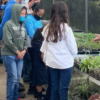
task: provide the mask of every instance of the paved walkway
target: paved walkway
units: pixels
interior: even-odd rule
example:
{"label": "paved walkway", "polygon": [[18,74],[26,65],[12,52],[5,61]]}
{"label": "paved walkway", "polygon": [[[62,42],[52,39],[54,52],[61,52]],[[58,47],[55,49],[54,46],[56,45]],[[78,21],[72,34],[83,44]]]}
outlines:
{"label": "paved walkway", "polygon": [[[5,73],[5,68],[3,64],[0,64],[0,100],[6,100],[6,73]],[[76,86],[77,82],[80,83],[80,75],[76,73],[74,73],[72,74],[72,81],[71,81],[70,86],[71,88],[74,88]],[[23,83],[22,79],[21,79],[21,82],[24,86],[25,87],[25,91],[24,92],[26,95],[24,99],[21,99],[21,100],[38,100],[36,98],[35,99],[33,95],[27,95],[28,87],[29,87],[29,83]],[[73,92],[73,89],[72,89],[72,91],[69,91],[69,94],[71,94],[72,95],[74,92]],[[47,86],[46,85],[43,86],[43,88],[45,88],[46,89]],[[84,79],[84,82],[86,79]],[[82,78],[81,78],[82,79]],[[82,81],[82,80],[81,80]]]}
{"label": "paved walkway", "polygon": [[[0,100],[6,100],[6,77],[5,68],[3,64],[0,64]],[[29,85],[28,83],[23,83],[22,78],[21,80],[21,84],[22,82],[25,87],[25,92],[24,92],[26,95],[27,96],[23,99],[20,100],[37,100],[33,98],[35,97],[32,95],[27,95],[27,93]]]}

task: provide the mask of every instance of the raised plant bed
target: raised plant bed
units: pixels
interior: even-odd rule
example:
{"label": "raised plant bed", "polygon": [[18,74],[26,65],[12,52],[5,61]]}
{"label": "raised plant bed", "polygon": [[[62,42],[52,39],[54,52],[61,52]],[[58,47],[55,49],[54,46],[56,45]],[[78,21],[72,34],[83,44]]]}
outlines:
{"label": "raised plant bed", "polygon": [[99,54],[100,52],[100,51],[92,51],[88,52],[82,51],[78,51],[78,54]]}
{"label": "raised plant bed", "polygon": [[94,78],[88,74],[83,72],[83,71],[80,70],[74,67],[74,69],[73,67],[74,71],[80,74],[85,77],[86,77],[93,82],[99,86],[98,90],[99,90],[98,94],[100,95],[100,81]]}

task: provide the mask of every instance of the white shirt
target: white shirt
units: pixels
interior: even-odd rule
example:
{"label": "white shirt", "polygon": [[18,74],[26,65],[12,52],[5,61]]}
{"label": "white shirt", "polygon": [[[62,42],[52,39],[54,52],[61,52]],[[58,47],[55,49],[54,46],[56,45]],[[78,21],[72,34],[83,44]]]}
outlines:
{"label": "white shirt", "polygon": [[25,6],[27,9],[27,14],[32,14],[33,13],[32,9],[29,8],[28,3],[22,5]]}
{"label": "white shirt", "polygon": [[52,67],[50,68],[60,69],[64,69],[72,67],[74,63],[74,56],[78,55],[77,54],[77,47],[75,39],[71,28],[66,24],[64,24],[65,30],[64,32],[63,27],[63,26],[61,23],[61,28],[63,37],[61,41],[56,42],[58,43],[48,42],[46,40],[48,32],[47,26],[45,27],[42,33],[42,34],[44,38],[44,40],[41,48],[40,51],[44,53],[44,55],[43,59],[47,66]]}

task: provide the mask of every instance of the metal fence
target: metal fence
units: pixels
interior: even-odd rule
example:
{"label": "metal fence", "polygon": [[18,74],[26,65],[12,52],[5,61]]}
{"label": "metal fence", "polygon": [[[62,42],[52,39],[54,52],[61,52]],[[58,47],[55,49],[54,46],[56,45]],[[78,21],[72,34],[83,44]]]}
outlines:
{"label": "metal fence", "polygon": [[[88,32],[96,33],[100,33],[100,8],[99,6],[100,0],[61,0],[63,1],[67,4],[69,12],[69,14],[70,26],[73,27],[77,28],[84,31],[85,33],[88,29]],[[43,18],[44,19],[49,20],[50,18],[50,13],[52,5],[54,1],[60,1],[58,0],[41,0],[41,3],[45,9],[45,14]]]}

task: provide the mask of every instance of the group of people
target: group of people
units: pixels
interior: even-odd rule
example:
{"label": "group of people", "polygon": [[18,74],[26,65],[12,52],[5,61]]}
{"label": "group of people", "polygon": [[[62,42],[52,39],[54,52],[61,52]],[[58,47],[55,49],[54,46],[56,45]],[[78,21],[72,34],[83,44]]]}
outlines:
{"label": "group of people", "polygon": [[[36,93],[37,100],[68,100],[68,88],[70,83],[71,77],[72,68],[74,63],[74,58],[77,54],[77,45],[74,37],[73,32],[69,24],[69,19],[67,5],[62,1],[58,1],[53,4],[51,11],[50,22],[44,27],[42,26],[41,19],[44,13],[44,9],[40,4],[40,0],[29,0],[25,5],[25,1],[17,0],[9,0],[8,3],[2,5],[2,7],[4,11],[4,13],[2,21],[0,25],[0,39],[2,42],[0,46],[2,46],[2,52],[3,63],[7,71],[7,95],[6,99],[9,100],[20,100],[18,91],[19,87],[19,83],[22,75],[24,82],[30,81],[28,94],[31,89],[34,96]],[[44,84],[48,84],[48,87],[46,91],[46,94],[43,99],[42,91],[43,91],[42,85]],[[31,70],[29,72],[29,80],[27,80],[27,76],[26,74],[28,70],[31,66]],[[98,39],[94,39],[93,41],[98,42]]]}

